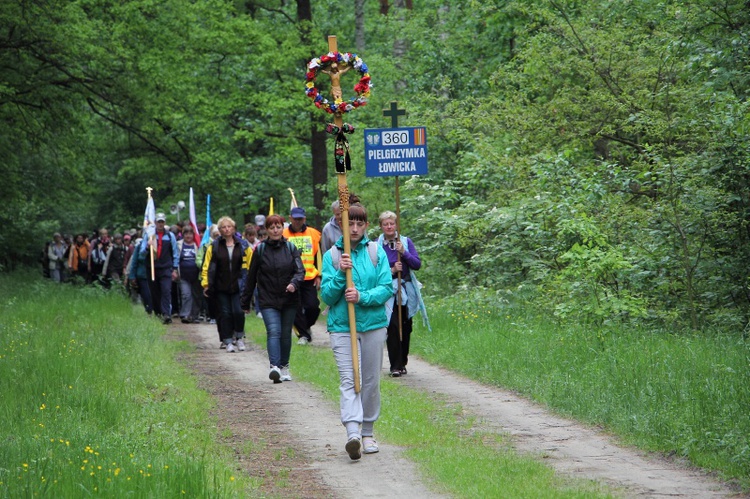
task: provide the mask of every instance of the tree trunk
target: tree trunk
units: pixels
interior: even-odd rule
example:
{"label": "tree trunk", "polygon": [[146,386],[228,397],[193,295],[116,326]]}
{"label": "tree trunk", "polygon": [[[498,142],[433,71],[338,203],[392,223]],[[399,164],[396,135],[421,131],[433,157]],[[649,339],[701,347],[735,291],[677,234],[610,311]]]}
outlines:
{"label": "tree trunk", "polygon": [[357,52],[361,54],[365,49],[365,28],[364,30],[365,21],[364,6],[365,0],[355,0],[355,45]]}
{"label": "tree trunk", "polygon": [[[313,197],[313,204],[315,214],[310,224],[321,230],[321,214],[325,211],[324,200],[326,194],[327,178],[328,174],[327,163],[326,134],[315,114],[310,112],[311,120],[311,133],[310,137],[311,157],[311,170]],[[306,25],[311,25],[312,17],[311,4],[310,0],[297,0],[297,11],[298,21],[311,21]],[[308,47],[311,43],[309,30],[301,31],[301,42]]]}
{"label": "tree trunk", "polygon": [[313,198],[313,204],[317,209],[313,218],[309,224],[321,231],[323,227],[323,215],[328,215],[325,206],[324,200],[327,193],[328,174],[327,163],[327,143],[326,145],[327,134],[321,125],[319,113],[311,113],[311,142],[312,164]]}
{"label": "tree trunk", "polygon": [[[402,38],[395,38],[393,45],[393,56],[396,63],[396,68],[403,73],[403,68],[400,63],[403,59],[408,50],[408,41]],[[403,9],[410,9],[411,2],[407,2],[406,0],[394,0],[393,7],[397,9],[398,21],[403,22],[404,20]],[[394,90],[396,95],[401,94],[407,88],[408,82],[407,78],[403,78],[396,81]]]}

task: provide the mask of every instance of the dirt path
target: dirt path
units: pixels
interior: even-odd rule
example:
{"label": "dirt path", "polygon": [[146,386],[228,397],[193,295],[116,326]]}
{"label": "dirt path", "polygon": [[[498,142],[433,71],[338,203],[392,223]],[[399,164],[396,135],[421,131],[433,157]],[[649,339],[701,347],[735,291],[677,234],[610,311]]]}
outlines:
{"label": "dirt path", "polygon": [[[231,354],[219,349],[215,326],[176,324],[171,328],[176,337],[194,342],[196,350],[185,359],[201,379],[201,386],[217,398],[218,406],[215,412],[223,437],[235,450],[238,462],[238,473],[245,472],[258,481],[262,493],[278,497],[407,497],[411,499],[451,497],[420,475],[414,464],[403,458],[401,448],[388,444],[382,445],[379,453],[365,456],[358,462],[351,461],[343,450],[345,432],[340,424],[337,405],[323,398],[319,390],[298,379],[275,385],[268,380],[267,355],[263,348],[253,346],[246,352]],[[462,406],[465,414],[476,416],[482,429],[510,435],[519,451],[538,456],[560,473],[579,478],[593,479],[614,486],[625,497],[664,497],[701,498],[740,497],[733,491],[702,473],[634,450],[618,447],[611,438],[581,424],[552,415],[540,407],[509,392],[486,386],[413,358],[409,365],[409,374],[398,381],[414,389],[431,393]],[[314,333],[316,348],[328,348],[324,331],[317,329]]]}

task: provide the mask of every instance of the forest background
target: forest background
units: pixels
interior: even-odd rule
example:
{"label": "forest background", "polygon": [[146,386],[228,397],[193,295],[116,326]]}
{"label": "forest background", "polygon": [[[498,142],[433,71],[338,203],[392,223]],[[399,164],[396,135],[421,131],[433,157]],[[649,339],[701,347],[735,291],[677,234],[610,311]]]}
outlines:
{"label": "forest background", "polygon": [[[214,218],[228,213],[241,223],[256,213],[266,213],[271,196],[282,213],[289,204],[287,188],[293,188],[311,223],[322,228],[336,194],[331,139],[323,132],[327,117],[304,96],[306,62],[327,52],[327,35],[337,35],[339,51],[358,53],[370,68],[374,88],[368,104],[344,117],[358,129],[351,139],[354,168],[348,180],[373,215],[395,207],[394,180],[364,176],[362,128],[390,128],[381,111],[394,99],[409,112],[399,125],[427,127],[430,174],[401,180],[402,231],[416,241],[426,263],[420,274],[429,295],[480,296],[510,306],[536,304],[560,318],[603,326],[629,324],[665,330],[719,330],[745,335],[749,317],[750,211],[750,9],[745,1],[430,1],[368,1],[90,0],[0,0],[0,200],[0,268],[7,270],[34,262],[54,231],[77,233],[105,225],[115,230],[140,226],[148,186],[153,187],[158,209],[165,211],[194,188],[200,221],[208,193]],[[354,73],[341,78],[345,99],[353,97]],[[327,94],[326,78],[318,78],[317,86]]]}

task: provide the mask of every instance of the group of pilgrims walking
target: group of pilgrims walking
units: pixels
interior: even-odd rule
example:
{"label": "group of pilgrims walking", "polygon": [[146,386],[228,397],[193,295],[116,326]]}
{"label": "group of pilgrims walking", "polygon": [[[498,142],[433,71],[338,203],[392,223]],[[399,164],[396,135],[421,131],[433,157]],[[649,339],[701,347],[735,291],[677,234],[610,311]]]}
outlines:
{"label": "group of pilgrims walking", "polygon": [[[348,212],[349,254],[344,251],[341,209],[338,200],[331,205],[332,215],[321,232],[308,225],[304,208],[292,207],[288,222],[282,215],[255,216],[255,224],[247,224],[241,233],[232,219],[226,215],[209,227],[199,245],[193,227],[189,223],[168,227],[164,213],[156,213],[154,237],[142,239],[140,231],[133,230],[110,238],[107,229],[101,229],[95,237],[87,238],[83,233],[70,242],[57,233],[45,252],[51,279],[62,282],[74,276],[87,283],[98,282],[108,287],[121,286],[150,313],[169,325],[177,315],[183,323],[216,323],[220,347],[228,353],[245,351],[245,316],[253,312],[265,325],[270,379],[274,384],[291,381],[290,360],[293,330],[301,347],[313,342],[312,327],[321,315],[321,298],[325,305],[326,329],[339,374],[341,420],[347,435],[345,450],[353,461],[379,450],[373,429],[380,413],[380,378],[386,349],[391,377],[406,376],[413,318],[420,311],[428,328],[429,324],[416,275],[422,263],[413,241],[397,232],[397,215],[390,210],[379,214],[380,236],[374,241],[367,236],[370,226],[366,209],[353,195]],[[349,304],[355,309],[357,350],[352,349]],[[347,286],[346,272],[351,271],[353,286]]]}

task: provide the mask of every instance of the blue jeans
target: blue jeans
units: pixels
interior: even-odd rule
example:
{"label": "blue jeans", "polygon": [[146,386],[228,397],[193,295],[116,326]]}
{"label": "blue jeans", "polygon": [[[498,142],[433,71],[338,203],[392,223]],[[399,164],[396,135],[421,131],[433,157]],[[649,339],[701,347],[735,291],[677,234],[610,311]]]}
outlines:
{"label": "blue jeans", "polygon": [[267,349],[269,357],[270,366],[283,367],[288,367],[291,348],[291,331],[297,310],[297,307],[288,307],[281,310],[270,308],[262,308],[261,312],[265,325],[267,333]]}

